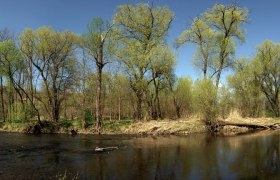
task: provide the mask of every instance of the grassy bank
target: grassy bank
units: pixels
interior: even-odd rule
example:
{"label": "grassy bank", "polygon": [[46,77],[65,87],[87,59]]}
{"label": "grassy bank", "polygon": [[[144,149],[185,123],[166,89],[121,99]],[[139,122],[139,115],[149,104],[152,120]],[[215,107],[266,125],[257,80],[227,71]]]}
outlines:
{"label": "grassy bank", "polygon": [[[146,121],[120,120],[108,121],[108,120],[103,122],[102,134],[124,134],[147,135],[174,134],[186,134],[199,133],[208,132],[203,122],[197,118],[191,117],[193,118],[187,118],[176,120],[162,120],[154,121],[156,120]],[[75,130],[79,134],[94,134],[93,128],[93,124],[89,123],[87,129],[83,129],[81,121],[75,120],[72,121],[68,120],[62,120],[58,122],[42,121],[42,125],[41,129],[42,133],[63,133],[70,134],[71,130]],[[0,131],[9,132],[25,132],[28,127],[37,123],[35,122],[26,122],[14,121],[12,122],[0,122]],[[237,122],[257,124],[264,125],[275,123],[279,123],[280,119],[268,118],[250,118],[232,117],[228,117],[225,121]],[[228,126],[223,129],[223,132],[234,134],[248,131],[248,128],[241,128]]]}
{"label": "grassy bank", "polygon": [[[189,119],[171,120],[162,120],[154,121],[156,120],[146,121],[120,120],[120,121],[116,120],[112,121],[107,120],[103,122],[102,134],[136,134],[140,135],[145,134],[154,134],[152,135],[161,134],[187,134],[201,132],[205,132],[205,128],[203,124],[199,119],[195,118],[187,118]],[[68,120],[62,120],[58,122],[42,121],[42,130],[41,128],[42,133],[70,133],[72,129],[76,131],[80,134],[94,134],[93,128],[93,124],[89,122],[87,130],[82,128],[82,122],[76,120],[72,121]],[[25,123],[17,121],[11,122],[0,122],[0,131],[9,132],[25,132],[26,129],[33,124],[36,124],[36,122],[27,122]]]}

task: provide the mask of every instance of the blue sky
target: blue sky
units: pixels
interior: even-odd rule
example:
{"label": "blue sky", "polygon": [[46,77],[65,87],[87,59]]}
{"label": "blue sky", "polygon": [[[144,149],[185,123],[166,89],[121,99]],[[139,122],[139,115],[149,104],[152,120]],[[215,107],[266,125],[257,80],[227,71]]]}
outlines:
{"label": "blue sky", "polygon": [[[41,26],[47,25],[61,31],[68,30],[78,33],[84,33],[86,29],[86,24],[94,17],[101,17],[105,19],[110,20],[115,12],[117,6],[128,2],[134,4],[140,2],[153,2],[153,6],[167,6],[175,13],[175,17],[168,35],[168,42],[172,44],[177,36],[190,25],[192,19],[217,3],[228,4],[235,2],[240,6],[248,8],[250,23],[244,26],[247,32],[245,37],[246,41],[243,45],[238,44],[237,51],[237,58],[243,56],[253,57],[255,51],[255,47],[260,44],[266,39],[269,39],[276,42],[280,42],[280,1],[276,0],[236,0],[232,1],[226,0],[155,0],[151,1],[127,0],[6,0],[2,0],[0,8],[0,28],[7,27],[16,33],[21,33],[27,27],[35,29]],[[180,48],[178,52],[178,61],[176,71],[177,76],[189,76],[196,80],[202,73],[192,66],[192,58],[195,52],[195,47],[191,45],[187,45]],[[224,76],[229,73],[224,73]]]}

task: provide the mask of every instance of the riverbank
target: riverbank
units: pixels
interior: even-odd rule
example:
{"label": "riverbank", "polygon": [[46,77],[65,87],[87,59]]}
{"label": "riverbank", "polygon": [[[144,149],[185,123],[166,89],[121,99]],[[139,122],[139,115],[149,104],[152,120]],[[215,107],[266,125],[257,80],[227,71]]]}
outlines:
{"label": "riverbank", "polygon": [[[163,120],[138,121],[128,120],[124,120],[104,121],[102,129],[101,134],[107,134],[114,135],[112,134],[145,135],[152,135],[175,134],[186,134],[207,132],[203,123],[197,118],[186,118],[188,119],[170,120],[167,119]],[[83,129],[80,121],[67,121],[63,120],[59,122],[42,121],[41,129],[41,133],[45,134],[52,133],[58,134],[62,133],[67,134],[71,134],[72,129],[79,134],[95,134],[92,124],[89,124],[87,129]],[[25,133],[29,128],[33,128],[36,122],[23,123],[21,122],[2,122],[0,125],[0,131],[5,132],[12,132]]]}
{"label": "riverbank", "polygon": [[[204,124],[199,118],[195,117],[189,118],[184,118],[177,120],[171,120],[167,119],[163,120],[138,121],[128,120],[124,120],[104,121],[102,130],[100,134],[109,134],[113,135],[115,134],[144,135],[166,135],[170,134],[185,135],[196,133],[204,133],[208,131]],[[72,134],[76,132],[79,134],[96,134],[93,130],[93,123],[89,124],[87,129],[82,129],[82,122],[76,120],[72,121],[68,120],[62,120],[58,122],[43,121],[41,127],[40,125],[40,130],[42,134],[57,133]],[[224,120],[224,121],[228,122],[243,123],[260,125],[267,126],[278,123],[280,123],[280,119],[270,118],[250,118],[230,117]],[[0,122],[0,131],[5,132],[16,132],[23,133],[27,132],[28,128],[33,128],[36,122],[28,122],[24,123],[20,122]],[[241,133],[245,133],[249,131],[249,129],[245,127],[226,126],[220,131],[223,133],[229,135],[235,135]]]}

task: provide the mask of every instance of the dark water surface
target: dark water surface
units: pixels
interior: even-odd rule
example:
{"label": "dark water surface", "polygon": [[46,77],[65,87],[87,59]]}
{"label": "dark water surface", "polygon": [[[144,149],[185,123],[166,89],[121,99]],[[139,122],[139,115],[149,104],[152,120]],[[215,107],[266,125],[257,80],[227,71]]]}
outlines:
{"label": "dark water surface", "polygon": [[[123,180],[128,179],[185,179],[280,179],[280,131],[264,132],[233,137],[216,137],[204,135],[149,137],[111,136],[77,136],[73,137],[66,135],[45,135],[37,136],[20,134],[4,133],[0,133],[0,179],[49,179],[66,173],[69,179],[78,174],[79,179],[119,179]],[[120,149],[107,153],[98,154],[93,151],[96,146],[102,147],[111,146],[118,146]]]}

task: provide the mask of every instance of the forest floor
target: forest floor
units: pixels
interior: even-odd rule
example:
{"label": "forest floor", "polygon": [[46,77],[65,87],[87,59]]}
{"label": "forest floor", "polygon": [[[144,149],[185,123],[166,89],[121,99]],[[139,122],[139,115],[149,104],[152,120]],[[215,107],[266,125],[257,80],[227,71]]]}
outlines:
{"label": "forest floor", "polygon": [[[111,121],[107,120],[103,122],[103,126],[101,134],[116,134],[151,135],[166,135],[170,134],[185,135],[196,133],[202,133],[207,132],[207,129],[202,121],[197,117],[191,117],[187,118],[183,118],[176,120],[164,119],[166,120],[135,121],[131,120],[117,120]],[[81,121],[73,120],[75,121],[66,120],[62,120],[58,122],[43,121],[41,131],[43,133],[62,133],[71,134],[72,129],[79,134],[94,134],[94,132],[91,123],[87,129],[83,129]],[[238,116],[231,116],[223,120],[227,122],[242,123],[262,125],[269,125],[277,123],[280,123],[280,119],[272,118],[242,118]],[[33,123],[11,122],[0,122],[0,131],[5,132],[19,132],[23,133]],[[235,135],[235,134],[248,132],[249,129],[245,127],[225,126],[222,131],[224,133],[228,135]]]}

